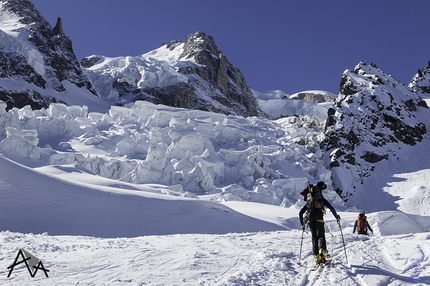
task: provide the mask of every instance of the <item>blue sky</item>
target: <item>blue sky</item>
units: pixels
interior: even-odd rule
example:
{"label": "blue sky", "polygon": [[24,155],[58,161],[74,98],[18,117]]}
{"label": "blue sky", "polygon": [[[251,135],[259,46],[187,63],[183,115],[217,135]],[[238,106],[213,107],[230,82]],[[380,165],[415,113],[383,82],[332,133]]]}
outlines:
{"label": "blue sky", "polygon": [[30,0],[53,27],[58,16],[62,18],[64,31],[71,38],[78,61],[87,55],[98,54],[108,56],[133,56],[143,54],[157,48],[164,42],[175,40],[185,41],[187,35],[199,31],[213,36],[218,47],[233,65],[241,70],[249,86],[258,91],[279,89],[289,94],[304,90],[319,89],[337,93],[343,71],[354,67],[361,60],[375,63],[380,69],[407,84],[419,69],[424,67],[430,59],[430,16],[430,1],[371,0],[351,1],[340,0],[314,1],[306,0],[300,1],[278,0],[263,1],[249,0],[122,0]]}

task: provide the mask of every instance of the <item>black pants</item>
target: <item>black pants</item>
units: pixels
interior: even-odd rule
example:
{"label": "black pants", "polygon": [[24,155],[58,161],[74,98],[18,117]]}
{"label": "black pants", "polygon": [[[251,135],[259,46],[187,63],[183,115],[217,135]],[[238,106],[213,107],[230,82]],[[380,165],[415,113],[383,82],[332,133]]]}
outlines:
{"label": "black pants", "polygon": [[319,253],[319,249],[321,248],[326,251],[326,244],[325,233],[324,222],[314,221],[312,221],[308,223],[311,231],[312,237],[313,254],[316,255]]}
{"label": "black pants", "polygon": [[309,221],[309,226],[311,231],[312,237],[313,254],[316,255],[319,253],[319,249],[321,248],[326,251],[325,227],[324,226],[323,218],[324,214],[322,209],[314,209],[309,211],[308,217]]}

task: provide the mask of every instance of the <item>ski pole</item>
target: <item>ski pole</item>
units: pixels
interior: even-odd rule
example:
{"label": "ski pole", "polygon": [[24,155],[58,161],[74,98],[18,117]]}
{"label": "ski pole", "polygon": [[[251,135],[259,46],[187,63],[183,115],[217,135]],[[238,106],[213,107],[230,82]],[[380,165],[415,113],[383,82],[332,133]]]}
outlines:
{"label": "ski pole", "polygon": [[304,234],[304,226],[302,229],[301,243],[300,246],[299,260],[298,264],[301,264],[300,260],[301,260],[302,244],[303,244]]}
{"label": "ski pole", "polygon": [[325,229],[328,233],[329,231],[329,233],[332,237],[336,237],[335,236],[326,225],[325,227]]}
{"label": "ski pole", "polygon": [[340,222],[340,220],[338,220],[338,225],[339,225],[342,238],[344,249],[346,261],[348,263],[347,255],[346,250],[344,238],[341,225]]}

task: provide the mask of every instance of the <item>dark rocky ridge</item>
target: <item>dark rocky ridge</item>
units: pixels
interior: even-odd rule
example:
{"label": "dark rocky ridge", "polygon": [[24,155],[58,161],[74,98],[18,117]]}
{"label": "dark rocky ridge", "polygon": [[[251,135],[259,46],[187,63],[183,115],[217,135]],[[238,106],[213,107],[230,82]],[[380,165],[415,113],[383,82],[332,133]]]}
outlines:
{"label": "dark rocky ridge", "polygon": [[214,97],[217,101],[234,109],[241,110],[244,116],[257,116],[259,113],[256,101],[249,86],[247,85],[244,77],[239,69],[233,66],[217,47],[213,38],[202,32],[198,32],[188,36],[184,46],[184,50],[180,57],[187,59],[193,57],[196,63],[201,66],[187,67],[179,71],[185,74],[197,74],[204,80],[209,82],[226,97]]}
{"label": "dark rocky ridge", "polygon": [[[45,74],[41,74],[36,71],[23,55],[12,51],[5,50],[4,48],[0,49],[0,77],[5,78],[12,78],[16,77],[40,88],[39,90],[28,89],[24,91],[10,90],[2,89],[0,99],[7,103],[8,108],[15,107],[24,107],[20,104],[27,104],[36,109],[43,107],[48,107],[51,102],[58,102],[56,98],[44,94],[43,91],[47,86],[48,82],[59,92],[65,91],[62,81],[67,80],[71,83],[79,87],[85,87],[95,95],[97,94],[87,77],[83,74],[79,64],[74,54],[70,38],[65,35],[62,27],[62,23],[60,17],[54,30],[29,0],[2,0],[3,9],[15,14],[20,17],[19,23],[28,25],[28,29],[29,33],[28,40],[43,56],[45,70]],[[16,98],[19,93],[19,99]]]}
{"label": "dark rocky ridge", "polygon": [[298,100],[302,100],[313,103],[333,102],[334,102],[335,99],[326,94],[328,93],[313,91],[306,91],[304,92],[300,92],[296,94],[296,96],[291,98],[291,99]]}
{"label": "dark rocky ridge", "polygon": [[413,77],[409,86],[414,92],[419,94],[430,95],[430,60],[427,65],[423,68],[418,70],[417,74]]}
{"label": "dark rocky ridge", "polygon": [[[324,133],[325,137],[321,144],[327,155],[327,163],[331,168],[334,182],[337,188],[338,193],[346,199],[352,194],[355,184],[361,184],[364,177],[368,177],[375,168],[374,164],[391,156],[396,156],[393,148],[388,146],[403,144],[412,146],[422,141],[423,137],[427,132],[426,125],[416,117],[416,112],[423,108],[427,108],[426,102],[400,82],[384,73],[373,64],[367,65],[363,61],[351,71],[347,71],[343,74],[338,96],[332,108],[329,109]],[[343,186],[336,169],[341,166],[345,166],[355,174],[354,181],[351,186]]]}

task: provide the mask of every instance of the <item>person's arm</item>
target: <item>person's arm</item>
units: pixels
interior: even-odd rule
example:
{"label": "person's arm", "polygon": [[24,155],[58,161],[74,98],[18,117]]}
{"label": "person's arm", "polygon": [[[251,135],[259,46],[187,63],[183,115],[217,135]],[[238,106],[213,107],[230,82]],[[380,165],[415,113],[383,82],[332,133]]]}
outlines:
{"label": "person's arm", "polygon": [[333,206],[324,198],[324,206],[327,206],[329,208],[336,220],[339,220],[340,218],[340,217],[337,213]]}
{"label": "person's arm", "polygon": [[307,205],[305,204],[302,209],[301,209],[299,213],[300,225],[303,226],[303,215],[306,211],[307,209]]}
{"label": "person's arm", "polygon": [[366,222],[367,226],[372,233],[373,233],[373,231],[370,225],[367,221],[366,219]]}
{"label": "person's arm", "polygon": [[354,224],[353,233],[355,233],[357,226],[357,219]]}

